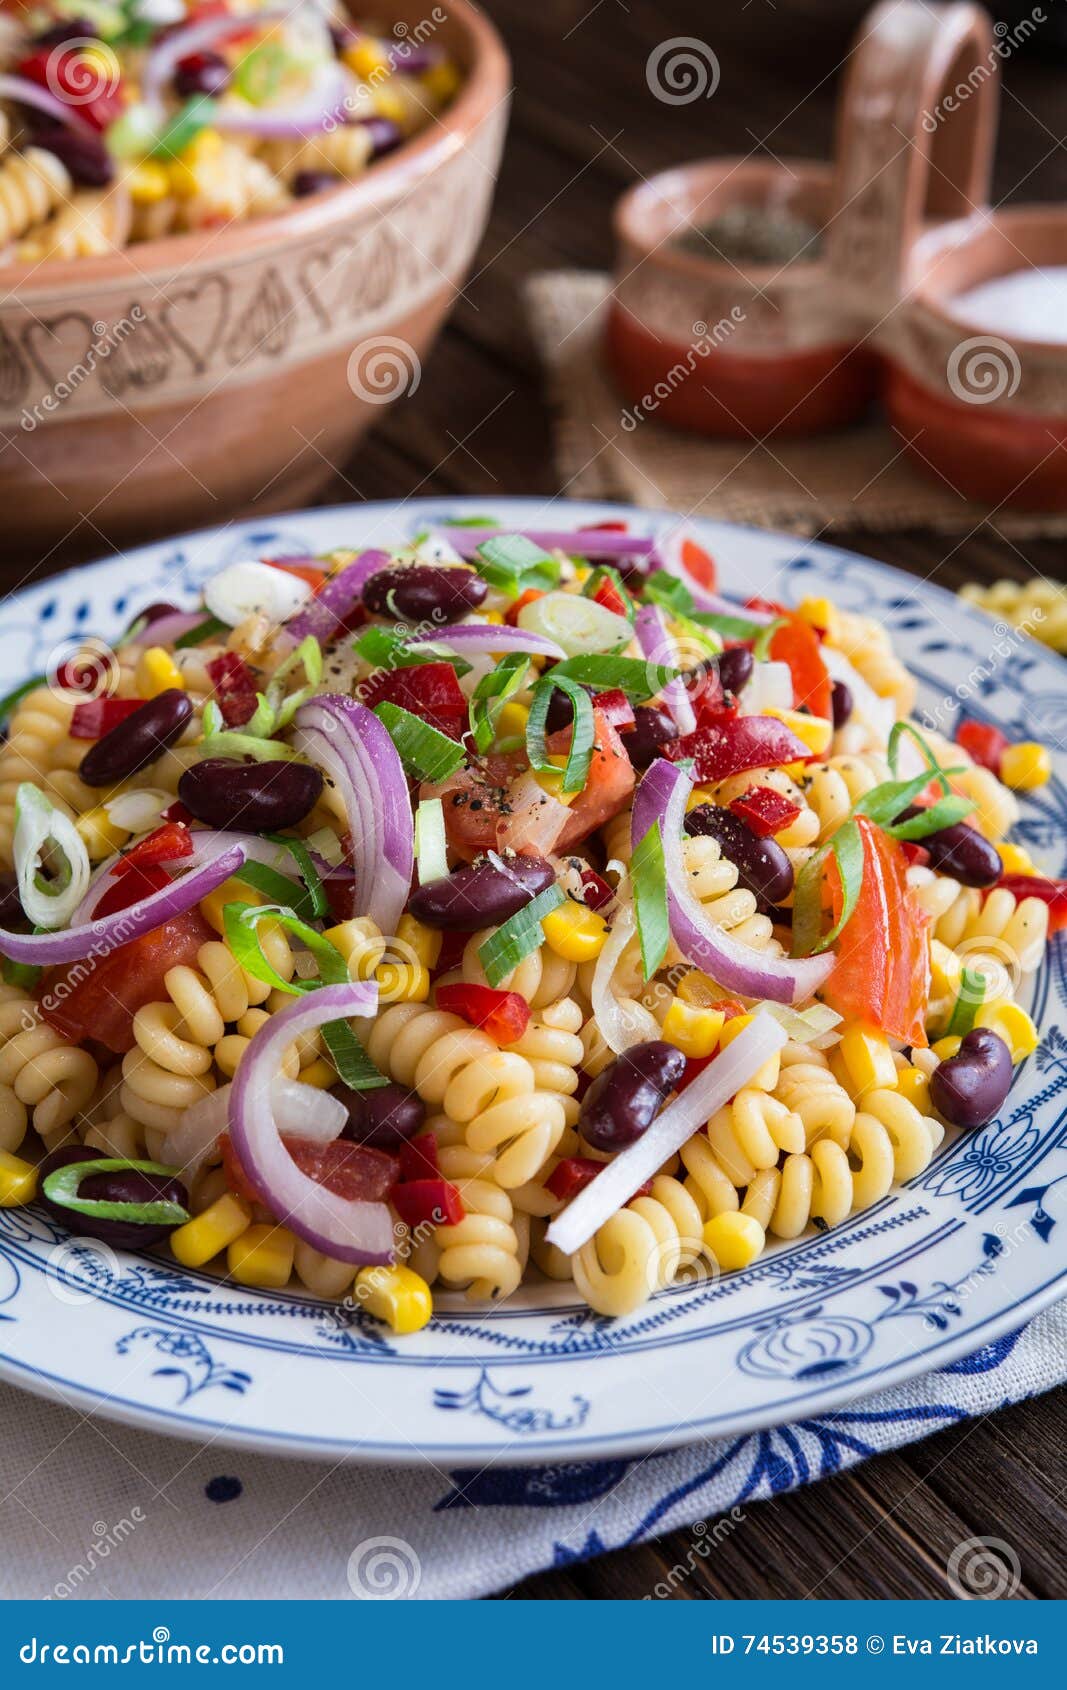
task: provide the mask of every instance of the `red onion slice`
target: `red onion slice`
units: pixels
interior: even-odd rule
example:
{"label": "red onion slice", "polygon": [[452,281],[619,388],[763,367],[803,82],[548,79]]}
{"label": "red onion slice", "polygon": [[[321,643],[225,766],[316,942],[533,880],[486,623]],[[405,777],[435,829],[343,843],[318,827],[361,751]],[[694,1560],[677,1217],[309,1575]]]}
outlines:
{"label": "red onion slice", "polygon": [[753,1020],[655,1119],[640,1139],[616,1156],[552,1222],[546,1239],[569,1256],[587,1242],[597,1230],[633,1197],[637,1190],[732,1098],[787,1041],[787,1034],[763,1009]]}
{"label": "red onion slice", "polygon": [[215,127],[223,131],[252,134],[262,138],[303,138],[325,129],[332,119],[343,123],[345,115],[346,88],[341,68],[335,61],[323,64],[306,96],[300,103],[289,106],[250,106],[244,109],[219,103],[211,118]]}
{"label": "red onion slice", "polygon": [[0,76],[0,97],[41,110],[62,125],[94,138],[98,133],[72,106],[40,85],[20,76],[4,74]]}
{"label": "red onion slice", "polygon": [[[653,664],[677,667],[677,650],[667,630],[663,614],[656,604],[641,606],[635,617],[634,624],[635,635],[643,653]],[[697,721],[684,681],[678,678],[668,682],[662,691],[663,704],[678,728],[679,735],[686,735],[696,730]]]}
{"label": "red onion slice", "polygon": [[285,1049],[293,1039],[338,1018],[373,1015],[377,1005],[377,987],[369,981],[318,988],[276,1012],[255,1034],[238,1067],[230,1095],[230,1135],[242,1169],[276,1219],[321,1252],[333,1258],[356,1264],[385,1265],[392,1261],[394,1240],[392,1214],[385,1203],[344,1199],[308,1177],[296,1165],[282,1141],[276,1117],[273,1084]]}
{"label": "red onion slice", "polygon": [[[290,853],[272,841],[254,834],[193,828],[191,835],[193,849],[192,856],[180,860],[181,868],[195,868],[213,860],[220,851],[233,848],[241,849],[244,861],[254,861],[274,869],[293,881],[295,887],[299,882],[299,876]],[[72,915],[70,927],[89,921],[94,908],[123,855],[121,851],[115,853],[95,870],[84,898]]]}
{"label": "red onion slice", "polygon": [[712,922],[687,886],[682,853],[682,837],[686,800],[693,783],[681,769],[660,758],[651,765],[638,786],[632,816],[632,840],[636,846],[656,820],[660,823],[664,851],[671,933],[687,961],[707,973],[724,988],[743,997],[795,1004],[809,999],[825,981],[835,964],[833,952],[805,959],[774,958],[752,949]]}
{"label": "red onion slice", "polygon": [[160,617],[146,626],[136,637],[138,644],[169,645],[208,619],[208,612],[204,610],[190,612],[175,612]]}
{"label": "red onion slice", "polygon": [[768,625],[776,619],[772,613],[745,609],[742,605],[707,589],[688,570],[683,560],[682,549],[688,534],[684,528],[678,527],[661,536],[657,543],[657,559],[664,572],[681,581],[691,593],[695,608],[700,611],[736,617],[741,616],[755,624]]}
{"label": "red onion slice", "polygon": [[408,784],[400,758],[384,725],[370,710],[349,698],[325,693],[308,701],[296,711],[293,744],[326,772],[341,794],[353,843],[354,895],[356,908],[373,919],[384,934],[393,936],[409,894],[414,867],[414,828]]}
{"label": "red onion slice", "polygon": [[[370,576],[389,565],[389,554],[381,550],[366,550],[324,583],[318,594],[309,599],[286,624],[279,638],[294,646],[310,635],[324,644],[334,637],[345,620],[360,603],[363,584]],[[312,563],[318,563],[319,559],[307,559]]]}
{"label": "red onion slice", "polygon": [[472,623],[449,626],[441,629],[413,635],[408,644],[430,643],[455,650],[460,653],[518,651],[560,660],[566,657],[563,648],[547,636],[524,628],[484,623]]}
{"label": "red onion slice", "polygon": [[225,835],[218,835],[218,843],[204,851],[201,864],[166,886],[111,916],[95,921],[84,921],[58,932],[29,935],[0,929],[0,951],[15,961],[44,966],[92,958],[97,960],[191,908],[239,869],[246,859],[247,851]]}

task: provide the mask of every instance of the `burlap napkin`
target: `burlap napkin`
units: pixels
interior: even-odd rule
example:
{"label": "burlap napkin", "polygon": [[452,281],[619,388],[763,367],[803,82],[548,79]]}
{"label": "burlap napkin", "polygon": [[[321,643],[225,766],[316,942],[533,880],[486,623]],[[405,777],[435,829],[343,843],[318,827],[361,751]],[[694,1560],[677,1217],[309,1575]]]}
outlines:
{"label": "burlap napkin", "polygon": [[548,374],[554,416],[557,465],[562,490],[574,497],[611,499],[812,535],[833,527],[884,529],[925,527],[965,534],[991,519],[1001,534],[1014,537],[1067,533],[1067,513],[990,512],[964,499],[934,473],[920,474],[906,458],[901,441],[882,419],[813,438],[717,441],[669,429],[647,419],[630,429],[624,426],[624,400],[616,391],[600,354],[604,308],[611,283],[605,274],[555,270],[535,276],[526,284],[526,302],[534,336]]}

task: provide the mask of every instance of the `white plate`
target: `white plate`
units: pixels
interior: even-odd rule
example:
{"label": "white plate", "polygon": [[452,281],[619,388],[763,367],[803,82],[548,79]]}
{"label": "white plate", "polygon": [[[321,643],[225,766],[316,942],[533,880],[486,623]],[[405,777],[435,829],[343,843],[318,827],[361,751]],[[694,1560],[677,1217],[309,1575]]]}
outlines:
{"label": "white plate", "polygon": [[[563,1286],[528,1286],[504,1307],[488,1312],[454,1299],[422,1334],[400,1341],[363,1312],[348,1314],[297,1293],[259,1294],[148,1258],[68,1239],[37,1210],[0,1210],[0,1374],[17,1384],[87,1410],[159,1431],[291,1455],[399,1462],[541,1461],[629,1453],[811,1417],[972,1352],[1020,1325],[1067,1288],[1066,1039],[1058,1026],[1067,997],[1064,940],[1058,940],[1034,980],[1032,1011],[1042,1031],[1039,1051],[1022,1066],[1000,1120],[968,1136],[952,1135],[920,1179],[840,1227],[772,1250],[751,1269],[715,1284],[679,1284],[624,1320],[608,1321],[576,1303]],[[1067,734],[1067,670],[1058,658],[970,610],[940,589],[848,552],[727,525],[698,523],[728,591],[791,600],[815,591],[879,618],[921,681],[922,705],[947,729],[960,698],[970,714],[1054,747],[1056,778],[1024,805],[1019,837],[1050,873],[1067,868],[1067,757],[1054,744]],[[191,605],[204,578],[234,558],[388,542],[440,518],[488,508],[509,527],[567,527],[622,515],[640,532],[671,519],[616,507],[494,499],[333,508],[229,528],[156,545],[46,581],[7,601],[0,639],[0,673],[11,679],[40,670],[71,635],[114,635],[140,605],[161,597]]]}

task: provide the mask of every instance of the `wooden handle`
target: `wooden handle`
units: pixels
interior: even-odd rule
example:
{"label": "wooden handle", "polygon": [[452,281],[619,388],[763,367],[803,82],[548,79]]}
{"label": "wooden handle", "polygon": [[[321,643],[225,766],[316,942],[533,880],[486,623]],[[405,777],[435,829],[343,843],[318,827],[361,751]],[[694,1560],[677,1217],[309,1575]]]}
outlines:
{"label": "wooden handle", "polygon": [[889,312],[902,295],[908,255],[926,219],[966,217],[987,204],[996,127],[1000,62],[991,18],[983,8],[968,3],[932,5],[913,0],[883,0],[865,19],[852,50],[839,109],[835,170],[834,210],[827,241],[831,265],[854,303],[867,316]]}

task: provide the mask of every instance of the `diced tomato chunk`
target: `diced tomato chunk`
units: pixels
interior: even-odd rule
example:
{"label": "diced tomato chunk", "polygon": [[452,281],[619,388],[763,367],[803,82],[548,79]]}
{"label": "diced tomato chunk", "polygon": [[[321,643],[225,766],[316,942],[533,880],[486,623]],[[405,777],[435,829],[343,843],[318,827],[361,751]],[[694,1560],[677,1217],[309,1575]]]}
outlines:
{"label": "diced tomato chunk", "polygon": [[999,777],[1003,755],[1010,743],[1006,735],[993,725],[967,720],[960,724],[955,735],[956,741],[972,758],[974,762],[987,769]]}
{"label": "diced tomato chunk", "polygon": [[135,845],[121,855],[112,872],[117,876],[128,873],[133,868],[143,868],[186,858],[192,855],[194,850],[193,840],[188,827],[178,822],[168,822],[137,841]]}
{"label": "diced tomato chunk", "polygon": [[213,684],[215,697],[227,727],[238,728],[248,722],[257,709],[256,682],[251,670],[238,654],[226,651],[220,654],[206,664],[206,670]]}
{"label": "diced tomato chunk", "polygon": [[513,602],[505,613],[505,621],[512,626],[518,626],[519,614],[524,607],[545,595],[542,590],[534,588],[528,588]]}
{"label": "diced tomato chunk", "polygon": [[[118,1055],[133,1047],[133,1017],[142,1006],[165,998],[164,976],[171,967],[195,964],[201,945],[217,936],[198,910],[194,908],[102,956],[45,971],[38,990],[43,1016],[55,1029],[76,1042],[95,1040]],[[165,875],[165,869],[134,870],[116,883],[128,891],[134,875]]]}
{"label": "diced tomato chunk", "polygon": [[510,1044],[522,1037],[530,1021],[530,1007],[521,994],[482,986],[478,984],[460,982],[437,988],[436,1004],[442,1011],[459,1015],[470,1024],[481,1028],[499,1044]]}
{"label": "diced tomato chunk", "polygon": [[408,711],[449,737],[460,740],[470,724],[468,700],[461,690],[454,667],[446,662],[431,662],[389,671],[381,671],[370,677],[361,690],[363,703],[371,710],[384,701],[390,702]]}
{"label": "diced tomato chunk", "polygon": [[400,1217],[409,1227],[414,1228],[424,1225],[456,1225],[464,1218],[465,1212],[458,1188],[442,1178],[429,1178],[399,1183],[394,1186],[391,1196],[392,1203]]}
{"label": "diced tomato chunk", "polygon": [[801,807],[781,793],[770,787],[756,785],[730,803],[729,808],[736,815],[759,837],[769,837],[789,827],[801,813]]}
{"label": "diced tomato chunk", "polygon": [[832,716],[832,681],[821,653],[820,641],[813,628],[799,616],[789,615],[782,626],[777,629],[772,637],[769,650],[772,659],[786,663],[791,673],[794,695],[793,704],[795,709],[806,709],[814,715],[828,719]]}
{"label": "diced tomato chunk", "polygon": [[280,558],[276,559],[264,559],[270,566],[305,581],[316,594],[320,590],[326,579],[326,572],[311,559],[295,558]]}
{"label": "diced tomato chunk", "polygon": [[[398,1177],[399,1163],[396,1157],[382,1151],[342,1139],[321,1143],[299,1135],[283,1134],[281,1140],[298,1168],[310,1179],[347,1201],[381,1202],[387,1198]],[[234,1192],[250,1201],[263,1201],[241,1163],[229,1133],[223,1132],[219,1140],[227,1183]]]}
{"label": "diced tomato chunk", "polygon": [[142,699],[119,699],[103,697],[78,703],[74,709],[69,730],[71,738],[82,740],[98,740],[121,724],[142,707],[146,701]]}
{"label": "diced tomato chunk", "polygon": [[[912,895],[905,880],[907,860],[900,846],[865,816],[856,820],[863,839],[863,876],[858,900],[836,943],[836,964],[822,992],[826,1002],[848,1020],[861,1022],[911,1046],[926,1047],[925,1024],[930,982],[929,920]],[[826,865],[835,923],[843,908],[843,891],[833,856]]]}

